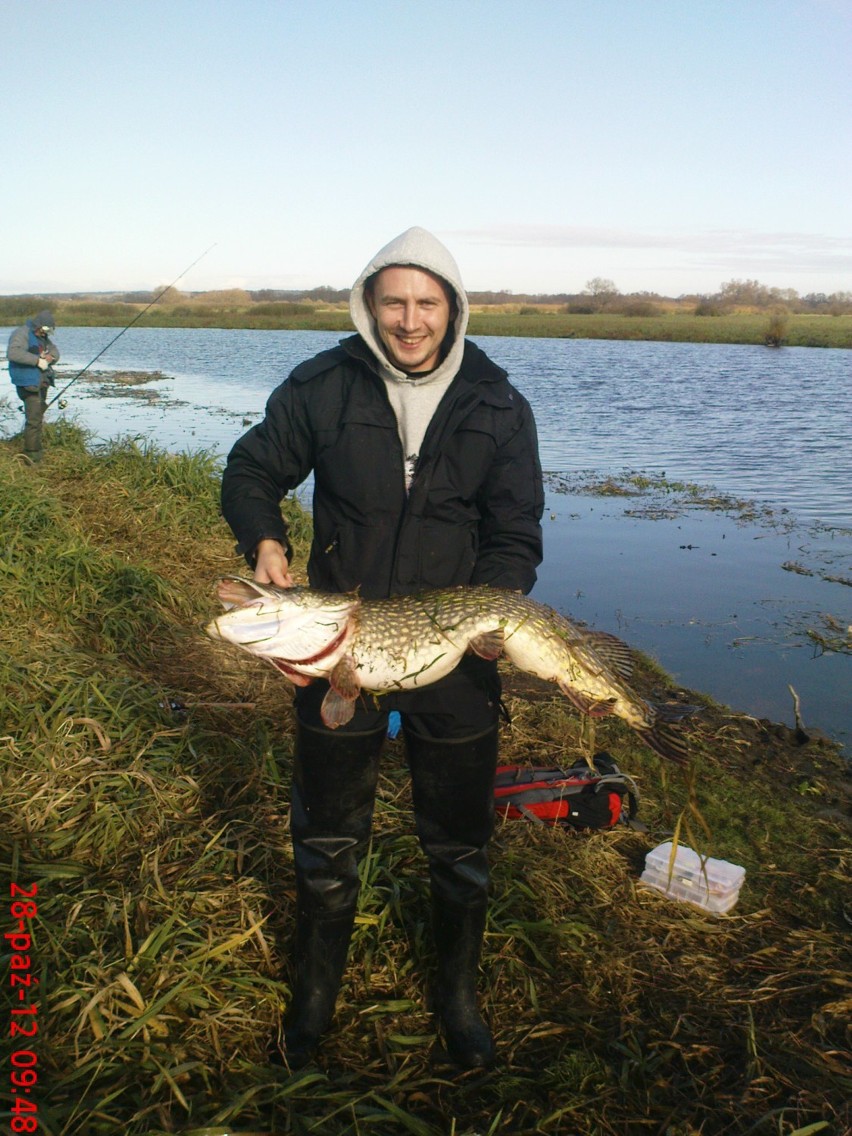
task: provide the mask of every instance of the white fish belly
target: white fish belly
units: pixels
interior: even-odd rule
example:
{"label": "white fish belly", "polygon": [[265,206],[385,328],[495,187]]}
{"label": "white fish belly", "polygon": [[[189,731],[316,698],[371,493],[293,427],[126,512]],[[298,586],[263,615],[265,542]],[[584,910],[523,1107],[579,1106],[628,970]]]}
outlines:
{"label": "white fish belly", "polygon": [[429,685],[446,676],[458,665],[464,652],[445,640],[415,645],[411,644],[394,648],[366,644],[360,650],[357,643],[349,650],[362,689],[377,693],[395,690],[410,690]]}

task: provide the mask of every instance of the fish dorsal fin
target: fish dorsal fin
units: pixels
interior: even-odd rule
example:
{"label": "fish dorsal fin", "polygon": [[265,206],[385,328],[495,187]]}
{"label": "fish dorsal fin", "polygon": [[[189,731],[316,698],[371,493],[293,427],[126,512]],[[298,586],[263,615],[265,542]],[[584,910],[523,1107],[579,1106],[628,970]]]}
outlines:
{"label": "fish dorsal fin", "polygon": [[504,651],[504,632],[502,628],[497,628],[481,633],[469,641],[469,647],[475,654],[484,659],[491,661],[497,659]]}
{"label": "fish dorsal fin", "polygon": [[620,639],[610,633],[593,631],[587,633],[586,640],[591,647],[603,662],[613,671],[626,680],[631,678],[634,668],[634,660],[629,646]]}

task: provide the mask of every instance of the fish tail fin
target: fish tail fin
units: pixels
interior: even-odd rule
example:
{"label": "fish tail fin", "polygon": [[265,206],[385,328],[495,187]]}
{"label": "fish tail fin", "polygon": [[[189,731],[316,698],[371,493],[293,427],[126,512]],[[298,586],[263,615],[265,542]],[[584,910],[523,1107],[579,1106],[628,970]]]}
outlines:
{"label": "fish tail fin", "polygon": [[682,766],[688,764],[688,749],[685,737],[675,724],[658,722],[651,728],[637,731],[639,737],[652,749],[664,758]]}
{"label": "fish tail fin", "polygon": [[648,746],[663,757],[679,765],[686,765],[689,759],[688,746],[682,722],[701,708],[674,702],[654,706],[655,718],[653,725],[647,729],[636,731]]}
{"label": "fish tail fin", "polygon": [[700,706],[691,705],[680,703],[671,702],[669,703],[655,704],[654,707],[658,720],[670,723],[678,722],[697,713],[701,710]]}

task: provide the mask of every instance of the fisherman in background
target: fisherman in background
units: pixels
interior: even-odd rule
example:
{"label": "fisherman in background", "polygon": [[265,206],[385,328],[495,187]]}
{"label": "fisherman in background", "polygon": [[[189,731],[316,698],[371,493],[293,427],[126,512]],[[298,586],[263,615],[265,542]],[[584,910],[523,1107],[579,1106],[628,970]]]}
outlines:
{"label": "fisherman in background", "polygon": [[42,426],[46,405],[48,388],[54,384],[55,379],[52,367],[61,357],[50,337],[56,327],[51,311],[43,310],[13,331],[8,341],[7,356],[11,380],[16,386],[18,397],[24,402],[25,424],[23,436],[23,453],[33,463],[42,461]]}
{"label": "fisherman in background", "polygon": [[[415,226],[392,241],[369,263],[352,288],[349,308],[358,333],[301,365],[271,394],[264,419],[237,442],[228,457],[222,488],[222,510],[259,582],[290,587],[292,551],[279,501],[314,472],[313,543],[306,571],[312,588],[377,598],[457,585],[485,584],[528,593],[542,556],[543,489],[532,409],[499,367],[465,337],[469,305],[454,258],[434,236]],[[477,1006],[476,981],[486,919],[489,876],[487,845],[493,829],[493,781],[497,759],[501,688],[496,663],[469,654],[448,677],[421,689],[359,701],[352,721],[334,731],[324,726],[319,710],[329,684],[323,680],[297,688],[291,819],[297,889],[294,995],[285,1020],[283,1057],[292,1068],[306,1064],[330,1024],[347,957],[358,897],[358,865],[369,838],[379,765],[391,710],[401,715],[418,837],[428,861],[436,958],[435,1004],[448,1055],[463,1068],[487,1067],[494,1062],[494,1039]]]}

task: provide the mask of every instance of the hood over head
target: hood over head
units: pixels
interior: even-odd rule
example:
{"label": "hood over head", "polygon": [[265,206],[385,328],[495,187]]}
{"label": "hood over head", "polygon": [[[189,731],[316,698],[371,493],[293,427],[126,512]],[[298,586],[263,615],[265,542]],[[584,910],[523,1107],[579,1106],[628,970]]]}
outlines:
{"label": "hood over head", "polygon": [[52,329],[56,326],[53,314],[48,310],[43,310],[31,319],[32,324],[35,329],[48,328]]}
{"label": "hood over head", "polygon": [[409,266],[427,270],[447,282],[455,295],[457,314],[451,325],[452,342],[446,355],[437,369],[429,375],[428,379],[454,375],[459,369],[464,351],[464,336],[468,325],[469,307],[457,264],[448,249],[435,237],[425,229],[416,226],[410,228],[392,240],[375,255],[364,269],[353,286],[350,296],[350,311],[354,325],[378,361],[383,377],[399,382],[415,383],[422,380],[399,369],[390,362],[378,337],[374,319],[365,299],[365,282],[383,268],[393,266]]}

